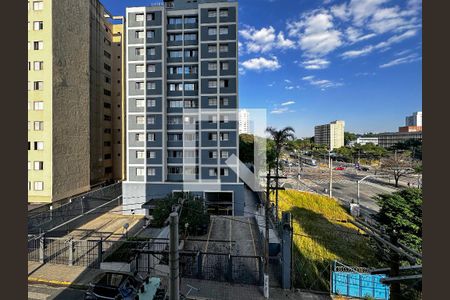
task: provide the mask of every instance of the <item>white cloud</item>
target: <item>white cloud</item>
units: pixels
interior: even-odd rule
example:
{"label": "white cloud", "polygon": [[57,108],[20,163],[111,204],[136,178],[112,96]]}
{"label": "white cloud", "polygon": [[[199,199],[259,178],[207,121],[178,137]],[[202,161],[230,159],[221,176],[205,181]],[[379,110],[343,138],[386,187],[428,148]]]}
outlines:
{"label": "white cloud", "polygon": [[324,69],[328,67],[330,63],[330,61],[322,58],[316,58],[312,59],[306,60],[302,62],[302,66],[306,69],[313,70],[320,69]]}
{"label": "white cloud", "polygon": [[297,37],[300,48],[304,51],[306,56],[311,57],[321,57],[331,52],[342,45],[341,36],[341,32],[335,29],[332,21],[333,17],[331,14],[324,10],[317,11],[312,11],[311,13],[303,15],[300,21],[288,22],[287,27],[289,36],[293,37]]}
{"label": "white cloud", "polygon": [[350,12],[349,11],[346,3],[341,3],[343,4],[332,6],[330,10],[333,15],[338,18],[342,20],[347,21],[348,20],[350,16]]}
{"label": "white cloud", "polygon": [[410,63],[415,62],[421,60],[421,56],[420,58],[417,54],[412,54],[407,56],[395,59],[387,63],[383,64],[378,67],[383,68],[385,68],[394,66],[402,64]]}
{"label": "white cloud", "polygon": [[244,29],[239,31],[240,35],[246,40],[246,49],[249,53],[266,52],[270,51],[276,48],[279,49],[284,49],[295,48],[295,42],[291,40],[285,38],[283,32],[280,31],[276,36],[275,29],[271,26],[262,28],[258,30],[253,27],[248,26],[244,26]]}
{"label": "white cloud", "polygon": [[288,90],[293,90],[294,88],[294,86],[286,86],[285,89]]}
{"label": "white cloud", "polygon": [[295,101],[291,100],[289,100],[289,101],[281,103],[281,106],[286,106],[291,105],[297,103]]}
{"label": "white cloud", "polygon": [[395,29],[399,28],[408,24],[408,21],[402,17],[401,17],[400,13],[400,9],[397,5],[396,7],[385,8],[381,9],[375,12],[371,20],[368,25],[368,29],[369,28],[378,34],[380,34],[391,31]]}
{"label": "white cloud", "polygon": [[302,79],[312,85],[320,88],[323,90],[328,89],[326,88],[337,87],[342,86],[343,84],[339,82],[334,82],[329,80],[323,79],[316,79],[315,76],[306,76],[302,78]]}
{"label": "white cloud", "polygon": [[390,0],[351,0],[348,7],[350,15],[352,15],[354,24],[358,26],[362,26],[367,20],[369,18],[374,15],[375,12],[379,10],[380,6]]}
{"label": "white cloud", "polygon": [[275,108],[270,111],[271,114],[282,114],[288,112],[295,112],[295,111],[290,109],[287,107],[283,107],[279,108]]}
{"label": "white cloud", "polygon": [[347,51],[343,53],[341,55],[344,59],[357,57],[366,55],[370,53],[374,50],[374,47],[372,46],[368,46],[358,50],[353,50]]}
{"label": "white cloud", "polygon": [[369,39],[376,36],[377,35],[373,33],[363,34],[362,30],[358,29],[354,27],[348,27],[345,32],[347,40],[351,43],[354,43]]}
{"label": "white cloud", "polygon": [[246,73],[245,69],[241,66],[240,65],[238,69],[239,75],[245,75]]}
{"label": "white cloud", "polygon": [[263,58],[265,57],[253,58],[243,62],[242,65],[245,69],[254,70],[262,70],[266,69],[271,71],[279,69],[281,66],[278,61],[277,57],[274,56],[269,59]]}
{"label": "white cloud", "polygon": [[287,79],[285,79],[284,82],[289,83],[291,83],[291,80]]}

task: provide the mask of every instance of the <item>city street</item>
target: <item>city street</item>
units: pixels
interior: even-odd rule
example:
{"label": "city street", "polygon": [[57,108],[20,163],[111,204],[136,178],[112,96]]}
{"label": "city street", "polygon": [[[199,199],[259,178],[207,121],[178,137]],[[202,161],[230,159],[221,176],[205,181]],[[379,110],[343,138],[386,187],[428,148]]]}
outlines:
{"label": "city street", "polygon": [[68,287],[56,287],[39,284],[28,284],[28,299],[31,300],[78,300],[84,298],[84,290],[70,288]]}

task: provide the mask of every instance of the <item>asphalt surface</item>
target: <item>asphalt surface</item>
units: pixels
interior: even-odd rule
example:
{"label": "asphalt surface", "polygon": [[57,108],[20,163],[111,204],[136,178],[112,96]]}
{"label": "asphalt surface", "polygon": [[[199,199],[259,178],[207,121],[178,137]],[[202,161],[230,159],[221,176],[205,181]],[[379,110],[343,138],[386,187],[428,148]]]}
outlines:
{"label": "asphalt surface", "polygon": [[84,299],[84,290],[68,288],[69,287],[55,287],[44,285],[38,284],[34,285],[28,284],[28,299],[31,300],[75,300]]}

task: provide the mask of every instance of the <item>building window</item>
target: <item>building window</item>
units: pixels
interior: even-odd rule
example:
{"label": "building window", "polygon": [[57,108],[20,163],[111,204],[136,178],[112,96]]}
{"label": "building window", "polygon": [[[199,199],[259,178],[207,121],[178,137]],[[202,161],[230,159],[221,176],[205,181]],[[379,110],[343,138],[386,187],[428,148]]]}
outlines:
{"label": "building window", "polygon": [[147,136],[147,140],[150,141],[155,141],[155,134],[153,133],[148,133]]}
{"label": "building window", "polygon": [[216,18],[217,16],[217,12],[214,8],[213,10],[208,10],[208,17],[211,18]]}
{"label": "building window", "polygon": [[219,30],[219,34],[222,35],[227,35],[229,33],[228,28],[229,27],[220,27]]}
{"label": "building window", "polygon": [[44,122],[42,121],[34,121],[34,130],[36,131],[40,131],[44,130]]}
{"label": "building window", "polygon": [[181,58],[182,56],[182,51],[178,50],[173,50],[169,51],[169,57],[172,58]]}
{"label": "building window", "polygon": [[227,62],[221,62],[221,70],[229,70],[229,63]]}
{"label": "building window", "polygon": [[154,30],[150,30],[148,31],[147,32],[147,38],[151,39],[155,38],[155,32]]}
{"label": "building window", "polygon": [[135,21],[138,22],[143,22],[144,20],[144,14],[136,14],[135,17]]}
{"label": "building window", "polygon": [[111,146],[111,142],[109,141],[104,141],[104,146],[106,147],[110,147]]}
{"label": "building window", "polygon": [[208,45],[208,53],[216,53],[217,51],[217,46],[215,45]]}
{"label": "building window", "polygon": [[209,151],[209,158],[213,159],[217,158],[217,151]]}
{"label": "building window", "polygon": [[136,158],[139,159],[144,159],[145,157],[145,151],[143,150],[140,150],[136,151]]}
{"label": "building window", "polygon": [[147,106],[150,107],[156,107],[156,100],[154,99],[150,99],[148,100],[147,101]]}
{"label": "building window", "polygon": [[136,82],[136,86],[135,84],[136,90],[144,90],[144,83],[142,82]]}
{"label": "building window", "polygon": [[107,160],[111,159],[111,155],[112,154],[108,153],[104,155],[104,159]]}
{"label": "building window", "polygon": [[229,170],[226,168],[221,168],[220,171],[220,175],[223,176],[228,176],[229,174]]}
{"label": "building window", "polygon": [[43,170],[43,161],[35,161],[34,164],[34,170]]}
{"label": "building window", "polygon": [[229,50],[228,45],[226,44],[221,44],[219,47],[219,51],[222,52],[228,52]]}
{"label": "building window", "polygon": [[221,123],[228,123],[229,121],[229,116],[227,115],[223,115],[225,116],[221,116]]}
{"label": "building window", "polygon": [[104,95],[109,96],[111,96],[111,91],[106,89],[104,89]]}
{"label": "building window", "polygon": [[43,10],[44,5],[43,1],[34,1],[33,4],[33,10]]}
{"label": "building window", "polygon": [[154,176],[156,175],[156,171],[155,168],[148,168],[147,171],[148,176]]}
{"label": "building window", "polygon": [[147,89],[151,90],[155,90],[156,88],[156,83],[154,82],[148,82],[147,85]]}
{"label": "building window", "polygon": [[144,54],[144,48],[136,48],[135,50],[136,56],[143,56]]}
{"label": "building window", "polygon": [[152,47],[150,48],[148,48],[147,51],[147,55],[152,56],[156,55],[156,48]]}
{"label": "building window", "polygon": [[216,35],[217,33],[217,29],[214,27],[209,27],[208,30],[208,35]]}
{"label": "building window", "polygon": [[36,81],[32,84],[34,85],[33,88],[35,90],[43,90],[44,84],[44,82],[42,81]]}
{"label": "building window", "polygon": [[170,83],[169,86],[169,91],[182,91],[183,89],[183,85],[180,83]]}
{"label": "building window", "polygon": [[111,132],[111,128],[105,128],[104,131],[105,134],[111,134],[112,130]]}
{"label": "building window", "polygon": [[108,76],[103,77],[105,78],[105,83],[107,83],[111,84],[111,78]]}
{"label": "building window", "polygon": [[147,72],[153,73],[156,72],[156,66],[154,64],[150,64],[148,65],[147,66]]}
{"label": "building window", "polygon": [[44,102],[42,101],[36,101],[32,104],[34,105],[34,110],[43,110],[44,108]]}
{"label": "building window", "polygon": [[168,167],[168,173],[171,174],[181,174],[182,172],[182,168],[180,167]]}
{"label": "building window", "polygon": [[156,157],[156,152],[154,151],[147,151],[147,158],[150,159],[155,159]]}
{"label": "building window", "polygon": [[108,71],[111,71],[111,66],[105,63],[104,64],[104,69]]}
{"label": "building window", "polygon": [[188,66],[184,67],[184,73],[187,74],[196,74],[198,73],[198,69],[197,66]]}
{"label": "building window", "polygon": [[173,100],[169,101],[169,107],[172,108],[182,108],[183,106],[183,101],[181,100]]}
{"label": "building window", "polygon": [[221,106],[228,106],[229,104],[229,99],[227,98],[221,98]]}
{"label": "building window", "polygon": [[208,63],[208,69],[209,71],[213,71],[217,70],[217,63]]}
{"label": "building window", "polygon": [[37,31],[42,30],[43,30],[43,21],[34,21],[33,24],[33,30]]}
{"label": "building window", "polygon": [[154,125],[155,123],[155,117],[153,116],[149,117],[147,119],[147,124]]}
{"label": "building window", "polygon": [[111,116],[108,115],[104,115],[104,121],[111,121],[112,117],[111,119]]}
{"label": "building window", "polygon": [[215,80],[209,80],[208,83],[208,88],[217,88],[217,81]]}
{"label": "building window", "polygon": [[213,123],[213,124],[217,123],[217,116],[215,115],[209,115],[208,117],[208,121],[209,123]]}
{"label": "building window", "polygon": [[145,141],[145,137],[144,133],[137,133],[136,136],[136,141],[143,142]]}
{"label": "building window", "polygon": [[211,106],[217,106],[217,98],[208,98],[208,105]]}
{"label": "building window", "polygon": [[176,41],[174,42],[178,41],[182,41],[183,39],[183,38],[182,34],[169,34],[169,41],[173,42]]}
{"label": "building window", "polygon": [[197,57],[198,53],[198,51],[196,50],[191,49],[189,50],[185,50],[185,57],[189,58],[190,57]]}
{"label": "building window", "polygon": [[220,133],[220,140],[223,141],[228,141],[229,139],[229,133]]}
{"label": "building window", "polygon": [[215,133],[208,133],[208,140],[213,141],[217,141],[217,134]]}
{"label": "building window", "polygon": [[196,100],[185,100],[184,103],[184,107],[187,108],[193,108],[197,107],[197,104]]}
{"label": "building window", "polygon": [[144,71],[144,65],[136,65],[135,68],[136,73],[143,73]]}
{"label": "building window", "polygon": [[140,125],[144,125],[145,124],[145,120],[144,116],[137,116],[136,119],[136,124]]}
{"label": "building window", "polygon": [[136,99],[136,107],[145,107],[145,100],[143,99]]}
{"label": "building window", "polygon": [[104,50],[104,56],[108,58],[109,60],[111,57],[111,55],[108,51]]}
{"label": "building window", "polygon": [[143,176],[145,175],[144,168],[136,168],[136,176]]}
{"label": "building window", "polygon": [[229,156],[229,152],[227,151],[221,151],[221,158],[224,159],[228,158]]}
{"label": "building window", "polygon": [[144,37],[144,31],[140,30],[139,30],[135,32],[135,38],[139,39],[143,39]]}
{"label": "building window", "polygon": [[187,41],[196,41],[197,39],[197,34],[193,33],[189,33],[191,34],[185,34],[184,36],[184,40]]}
{"label": "building window", "polygon": [[44,148],[44,142],[42,141],[35,141],[34,144],[34,150],[43,150]]}
{"label": "building window", "polygon": [[41,181],[35,181],[34,184],[34,190],[37,191],[42,191],[43,189],[43,182]]}
{"label": "building window", "polygon": [[229,80],[220,80],[220,87],[223,88],[229,87]]}
{"label": "building window", "polygon": [[195,89],[195,83],[186,83],[184,86],[185,91],[194,91]]}
{"label": "building window", "polygon": [[33,44],[33,49],[36,50],[42,50],[43,48],[43,41],[34,41]]}
{"label": "building window", "polygon": [[35,71],[42,70],[43,70],[43,61],[34,61],[34,69]]}
{"label": "building window", "polygon": [[210,168],[209,171],[209,176],[213,177],[216,176],[217,176],[217,169],[215,168]]}
{"label": "building window", "polygon": [[222,17],[228,17],[228,9],[220,9],[219,12],[219,16]]}
{"label": "building window", "polygon": [[155,20],[155,14],[153,13],[147,13],[146,17],[147,19],[147,21],[151,21]]}
{"label": "building window", "polygon": [[170,17],[172,18],[168,18],[168,24],[171,25],[178,25],[182,24],[182,18]]}
{"label": "building window", "polygon": [[185,17],[184,22],[186,24],[196,24],[197,22],[197,18],[195,17]]}

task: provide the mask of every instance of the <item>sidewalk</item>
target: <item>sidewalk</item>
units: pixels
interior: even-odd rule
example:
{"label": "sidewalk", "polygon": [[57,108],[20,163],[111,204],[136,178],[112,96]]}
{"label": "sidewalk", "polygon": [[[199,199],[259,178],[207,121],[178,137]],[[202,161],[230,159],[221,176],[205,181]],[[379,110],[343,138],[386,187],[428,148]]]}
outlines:
{"label": "sidewalk", "polygon": [[34,283],[38,283],[61,286],[70,286],[76,288],[86,288],[88,284],[92,281],[97,274],[101,273],[101,269],[93,269],[82,266],[70,266],[59,264],[42,264],[38,262],[28,261],[28,282]]}

